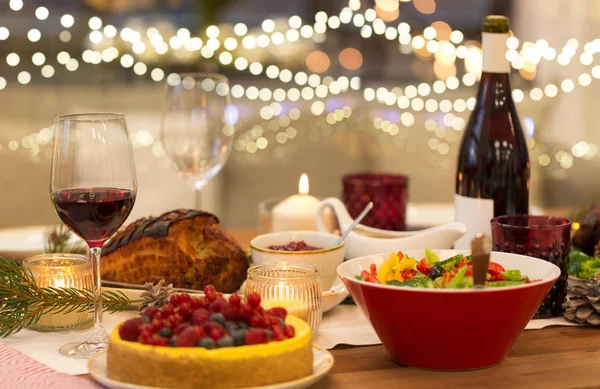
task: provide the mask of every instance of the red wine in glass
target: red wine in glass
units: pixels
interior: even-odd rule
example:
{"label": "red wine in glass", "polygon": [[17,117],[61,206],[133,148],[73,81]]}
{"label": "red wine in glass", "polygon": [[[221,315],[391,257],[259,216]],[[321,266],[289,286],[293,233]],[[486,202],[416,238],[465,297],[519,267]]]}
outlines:
{"label": "red wine in glass", "polygon": [[66,224],[78,235],[88,243],[90,247],[99,247],[118,230],[130,213],[133,207],[135,196],[132,191],[113,188],[79,188],[61,190],[52,194],[52,199],[60,219]]}
{"label": "red wine in glass", "polygon": [[84,113],[59,116],[55,121],[54,148],[51,167],[50,184],[50,198],[61,220],[76,234],[86,241],[90,249],[90,256],[93,284],[92,292],[93,296],[94,326],[92,334],[83,342],[70,342],[62,346],[59,350],[62,354],[78,358],[88,358],[107,348],[108,334],[102,324],[103,313],[101,277],[101,252],[102,246],[126,220],[130,213],[135,201],[137,190],[137,184],[132,146],[124,115],[113,113]]}

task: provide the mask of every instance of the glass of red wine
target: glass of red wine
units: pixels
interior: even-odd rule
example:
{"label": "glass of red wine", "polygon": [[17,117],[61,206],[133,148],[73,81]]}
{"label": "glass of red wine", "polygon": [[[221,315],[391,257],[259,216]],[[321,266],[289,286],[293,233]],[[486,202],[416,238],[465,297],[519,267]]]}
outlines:
{"label": "glass of red wine", "polygon": [[124,115],[109,113],[91,113],[60,116],[55,121],[55,138],[52,162],[50,187],[51,199],[60,218],[73,232],[86,241],[90,249],[93,273],[94,319],[94,328],[92,336],[84,342],[75,342],[66,344],[59,349],[61,353],[75,357],[88,358],[106,348],[108,335],[102,324],[102,296],[100,274],[101,246],[113,235],[129,216],[135,201],[137,186],[135,167],[131,143]]}

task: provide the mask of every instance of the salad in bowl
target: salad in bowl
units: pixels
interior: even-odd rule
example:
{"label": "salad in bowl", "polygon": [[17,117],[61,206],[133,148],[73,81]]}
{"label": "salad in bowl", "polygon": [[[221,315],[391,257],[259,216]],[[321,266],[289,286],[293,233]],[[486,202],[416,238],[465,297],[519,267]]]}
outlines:
{"label": "salad in bowl", "polygon": [[547,261],[522,255],[500,252],[491,252],[485,289],[473,288],[470,259],[471,251],[447,250],[404,251],[364,256],[347,261],[338,266],[337,272],[362,312],[369,320],[391,358],[401,365],[437,370],[465,370],[482,368],[495,365],[503,360],[562,272],[557,266]]}
{"label": "salad in bowl", "polygon": [[[368,270],[362,270],[356,279],[369,282],[402,287],[426,288],[433,289],[465,289],[473,287],[473,270],[471,262],[471,256],[460,253],[451,256],[443,260],[433,251],[425,248],[425,255],[419,260],[401,252],[392,252],[387,260],[378,269],[377,264],[371,263]],[[488,267],[485,287],[501,287],[521,285],[533,282],[518,269],[511,269],[507,270],[497,262],[490,262]]]}

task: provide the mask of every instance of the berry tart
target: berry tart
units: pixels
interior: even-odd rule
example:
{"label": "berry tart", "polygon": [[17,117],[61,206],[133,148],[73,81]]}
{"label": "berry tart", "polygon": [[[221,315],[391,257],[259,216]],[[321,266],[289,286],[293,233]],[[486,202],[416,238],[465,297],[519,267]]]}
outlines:
{"label": "berry tart", "polygon": [[170,297],[170,303],[159,308],[153,307],[144,309],[140,317],[128,320],[117,326],[110,335],[107,353],[107,372],[110,379],[138,385],[183,389],[218,388],[241,388],[274,384],[299,379],[313,373],[313,362],[310,327],[298,318],[287,315],[287,311],[280,307],[265,309],[260,306],[260,295],[251,293],[245,300],[235,293],[226,299],[211,286],[206,286],[203,297],[193,297],[187,294],[175,294]]}

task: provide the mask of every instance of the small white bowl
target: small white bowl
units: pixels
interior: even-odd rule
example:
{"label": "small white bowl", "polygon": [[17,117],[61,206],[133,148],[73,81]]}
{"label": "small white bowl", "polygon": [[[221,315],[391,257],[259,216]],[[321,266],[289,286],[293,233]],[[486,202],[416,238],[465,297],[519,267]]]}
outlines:
{"label": "small white bowl", "polygon": [[[336,246],[334,246],[339,236],[327,232],[311,231],[284,231],[260,235],[254,238],[250,243],[252,254],[252,262],[257,265],[269,262],[290,262],[310,264],[316,267],[321,274],[320,277],[321,286],[323,291],[329,291],[336,279],[336,268],[344,261],[344,242]],[[319,250],[303,251],[281,251],[268,249],[269,246],[278,245],[285,245],[291,242],[296,242],[302,241],[311,246],[323,248]]]}

